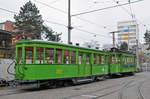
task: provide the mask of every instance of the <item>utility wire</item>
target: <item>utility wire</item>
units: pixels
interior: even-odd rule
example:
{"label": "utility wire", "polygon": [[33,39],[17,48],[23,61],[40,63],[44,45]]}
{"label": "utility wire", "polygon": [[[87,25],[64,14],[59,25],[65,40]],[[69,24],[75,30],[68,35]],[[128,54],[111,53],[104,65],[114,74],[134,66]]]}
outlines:
{"label": "utility wire", "polygon": [[[99,36],[103,38],[107,38],[106,37],[108,38],[108,36],[103,35],[91,32],[88,31],[83,29],[80,29],[76,27],[74,29],[84,32],[90,34]],[[43,20],[45,21],[49,23],[50,23],[62,26],[67,27],[66,25],[59,23],[51,21]]]}
{"label": "utility wire", "polygon": [[[122,6],[121,7],[125,12],[131,16],[133,15],[126,9]],[[113,2],[115,2],[118,6],[119,2],[120,1],[113,0]]]}
{"label": "utility wire", "polygon": [[101,28],[106,29],[109,31],[112,30],[106,27],[108,26],[103,26],[95,23],[91,21],[84,19],[80,17],[77,16],[75,17],[82,21],[85,21],[86,22],[94,25]]}
{"label": "utility wire", "polygon": [[34,1],[40,4],[44,5],[48,7],[56,10],[65,14],[67,14],[67,12],[65,12],[65,11],[54,7],[42,2],[35,0]]}
{"label": "utility wire", "polygon": [[95,33],[87,31],[87,30],[77,28],[76,26],[75,29],[83,32],[95,35],[99,36],[103,38],[107,38],[106,37],[108,38],[110,36],[107,36]]}
{"label": "utility wire", "polygon": [[120,6],[129,5],[127,4],[136,3],[144,0],[136,0],[138,1],[134,1],[129,3],[125,3],[113,6],[102,8],[94,10],[89,11],[76,14],[75,14],[71,16],[76,16],[90,13],[99,11],[113,8]]}
{"label": "utility wire", "polygon": [[[77,28],[74,29],[84,32],[86,32],[90,34],[97,35],[103,37],[105,36],[106,38],[107,36],[94,33],[90,32],[89,31]],[[52,21],[44,20],[45,22],[58,25],[60,26],[69,27],[63,24]],[[10,13],[17,14],[19,13],[12,11],[6,9],[0,8],[0,10],[2,10]]]}
{"label": "utility wire", "polygon": [[58,25],[61,26],[68,27],[68,26],[63,24],[52,21],[44,20],[45,22]]}
{"label": "utility wire", "polygon": [[[42,2],[35,0],[34,1],[38,3],[46,6],[53,9],[63,13],[63,14],[67,15],[68,13],[65,11],[54,7]],[[92,24],[98,27],[103,28],[109,30],[111,30],[105,27],[107,26],[100,26],[100,25],[90,21],[76,16],[76,18],[77,18],[82,21],[84,21],[88,23]]]}
{"label": "utility wire", "polygon": [[135,14],[133,14],[133,11],[131,6],[131,2],[132,1],[128,0],[130,9],[131,15],[133,20],[135,18]]}
{"label": "utility wire", "polygon": [[[132,18],[136,18],[134,19],[136,20],[145,27],[147,28],[147,25],[146,25],[138,19],[137,18],[135,15],[135,13],[133,13],[132,8],[131,7],[131,3],[130,5],[130,11],[132,11],[132,12],[130,12],[125,8],[121,6],[121,7],[126,13],[127,11],[127,15],[128,13]],[[119,4],[119,1],[113,0],[115,3]]]}
{"label": "utility wire", "polygon": [[12,11],[4,8],[0,8],[0,10],[2,10],[10,13],[17,14],[17,12]]}
{"label": "utility wire", "polygon": [[61,0],[55,0],[49,3],[52,4],[53,4]]}

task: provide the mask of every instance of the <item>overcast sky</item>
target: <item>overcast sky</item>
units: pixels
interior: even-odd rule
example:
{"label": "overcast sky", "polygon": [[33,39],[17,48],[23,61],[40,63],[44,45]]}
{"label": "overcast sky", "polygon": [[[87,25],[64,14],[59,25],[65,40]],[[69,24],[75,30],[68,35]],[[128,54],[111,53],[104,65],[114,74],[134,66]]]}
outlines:
{"label": "overcast sky", "polygon": [[[132,19],[130,15],[127,12],[131,13],[129,4],[125,6],[119,7],[118,7],[105,10],[91,13],[82,15],[76,17],[72,17],[72,25],[74,28],[71,33],[71,41],[74,43],[80,43],[82,44],[93,39],[98,41],[101,46],[104,44],[111,44],[112,42],[112,37],[109,32],[117,30],[117,22],[119,21],[123,21],[130,20]],[[67,25],[67,12],[67,1],[69,0],[29,0],[31,1],[36,4],[36,5],[40,11],[40,13],[42,16],[44,20],[46,20],[62,24]],[[149,30],[150,28],[150,16],[149,12],[150,8],[150,0],[145,0],[132,4],[131,5],[132,12],[133,12],[138,20],[137,20],[139,25],[140,35],[140,42],[144,42],[143,36],[146,29],[143,24],[145,24]],[[71,0],[71,15],[76,14],[82,12],[88,11],[111,6],[116,5],[116,3],[112,0]],[[21,6],[23,6],[28,0],[0,0],[0,8],[4,8],[12,11],[19,12]],[[48,22],[43,23],[50,27],[55,31],[60,32],[62,32],[62,41],[67,44],[67,29],[64,25],[53,24],[49,22]],[[0,10],[1,15],[0,16],[0,22],[5,22],[3,21],[9,20],[14,21],[13,16],[15,15],[14,14],[4,11]],[[118,0],[120,4],[122,3],[126,3],[129,1],[127,0]],[[50,6],[50,7],[40,4],[39,2],[45,3],[46,4]],[[89,32],[83,32],[76,29],[80,29],[88,31]],[[64,12],[53,9],[56,8],[64,11]],[[94,33],[99,35],[94,36]],[[137,1],[135,0],[130,0],[133,1]]]}

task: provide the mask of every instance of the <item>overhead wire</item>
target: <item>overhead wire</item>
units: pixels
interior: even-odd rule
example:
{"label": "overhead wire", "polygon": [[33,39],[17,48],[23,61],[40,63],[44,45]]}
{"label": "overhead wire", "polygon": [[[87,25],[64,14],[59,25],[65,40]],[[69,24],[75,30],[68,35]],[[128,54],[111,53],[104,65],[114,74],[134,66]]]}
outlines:
{"label": "overhead wire", "polygon": [[[38,3],[46,6],[53,9],[63,13],[63,14],[67,15],[68,13],[65,11],[61,9],[56,8],[47,4],[40,1],[34,0],[34,1]],[[80,17],[77,16],[75,17],[82,21],[89,23],[101,28],[109,30],[111,30],[105,27],[107,26],[100,26],[100,25],[88,20],[84,19]]]}
{"label": "overhead wire", "polygon": [[[122,6],[121,7],[125,12],[131,16],[132,16],[130,12]],[[118,6],[119,2],[120,1],[113,0],[113,2],[115,2]]]}
{"label": "overhead wire", "polygon": [[71,15],[73,16],[77,16],[90,13],[99,11],[113,8],[120,6],[128,5],[128,4],[132,3],[136,3],[144,0],[135,0],[137,1],[133,1],[129,3],[125,3],[113,6],[111,6],[103,8],[93,10],[79,13]]}
{"label": "overhead wire", "polygon": [[[132,9],[131,4],[132,3],[128,4],[130,5],[130,12],[125,8],[122,6],[121,7],[124,11],[132,17],[132,20],[134,18],[136,20],[142,25],[147,28],[148,28],[147,25],[140,21],[136,16]],[[120,1],[113,0],[116,4],[117,3],[118,6],[119,2]],[[128,1],[130,2],[130,0]]]}
{"label": "overhead wire", "polygon": [[56,22],[47,20],[44,20],[45,22],[58,25],[60,26],[69,27],[67,25]]}
{"label": "overhead wire", "polygon": [[[83,32],[88,32],[86,33],[97,35],[102,37],[103,39],[103,36],[107,37],[105,35],[95,34],[97,33],[90,32],[86,30],[77,28],[75,26],[75,29]],[[69,26],[56,22],[52,21],[44,20],[45,22],[58,25],[61,26],[67,27]],[[19,14],[16,12],[5,9],[4,11],[15,14]],[[0,10],[3,10],[3,8],[0,8]]]}
{"label": "overhead wire", "polygon": [[131,2],[132,1],[128,0],[130,9],[131,15],[133,20],[135,18],[135,14],[134,16],[133,11],[131,6]]}
{"label": "overhead wire", "polygon": [[55,0],[49,3],[52,4],[53,4],[61,0]]}
{"label": "overhead wire", "polygon": [[75,29],[86,33],[96,35],[97,36],[101,36],[102,38],[106,38],[107,37],[108,38],[110,36],[107,36],[99,34],[92,32],[86,31],[88,30],[81,29],[76,27]]}
{"label": "overhead wire", "polygon": [[0,10],[2,10],[10,13],[17,14],[17,12],[9,10],[4,8],[0,8]]}
{"label": "overhead wire", "polygon": [[[134,14],[131,6],[131,2],[130,4],[130,12],[125,8],[121,6],[122,9],[126,12],[128,13],[126,14],[128,14],[132,17],[133,15],[135,19],[139,21],[136,17],[135,14],[135,12]],[[112,0],[116,3],[118,4],[120,3],[115,0]],[[140,24],[141,22],[144,26],[145,24],[144,25],[141,21]]]}

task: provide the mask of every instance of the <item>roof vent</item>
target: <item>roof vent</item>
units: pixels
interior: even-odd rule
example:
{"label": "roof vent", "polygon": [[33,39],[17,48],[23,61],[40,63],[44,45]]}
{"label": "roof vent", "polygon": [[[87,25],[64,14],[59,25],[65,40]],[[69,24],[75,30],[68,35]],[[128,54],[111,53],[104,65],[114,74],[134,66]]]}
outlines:
{"label": "roof vent", "polygon": [[79,43],[76,43],[76,46],[79,46]]}
{"label": "roof vent", "polygon": [[70,45],[72,45],[72,42],[69,42]]}
{"label": "roof vent", "polygon": [[99,49],[99,47],[96,47],[96,49]]}
{"label": "roof vent", "polygon": [[90,44],[89,46],[88,44],[88,48],[91,48]]}

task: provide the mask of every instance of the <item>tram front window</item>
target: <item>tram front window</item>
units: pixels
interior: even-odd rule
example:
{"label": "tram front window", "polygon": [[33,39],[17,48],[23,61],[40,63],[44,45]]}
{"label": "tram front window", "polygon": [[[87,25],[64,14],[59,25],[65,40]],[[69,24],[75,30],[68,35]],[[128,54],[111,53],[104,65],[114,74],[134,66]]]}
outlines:
{"label": "tram front window", "polygon": [[17,62],[19,64],[23,63],[22,62],[22,48],[20,46],[18,49]]}

